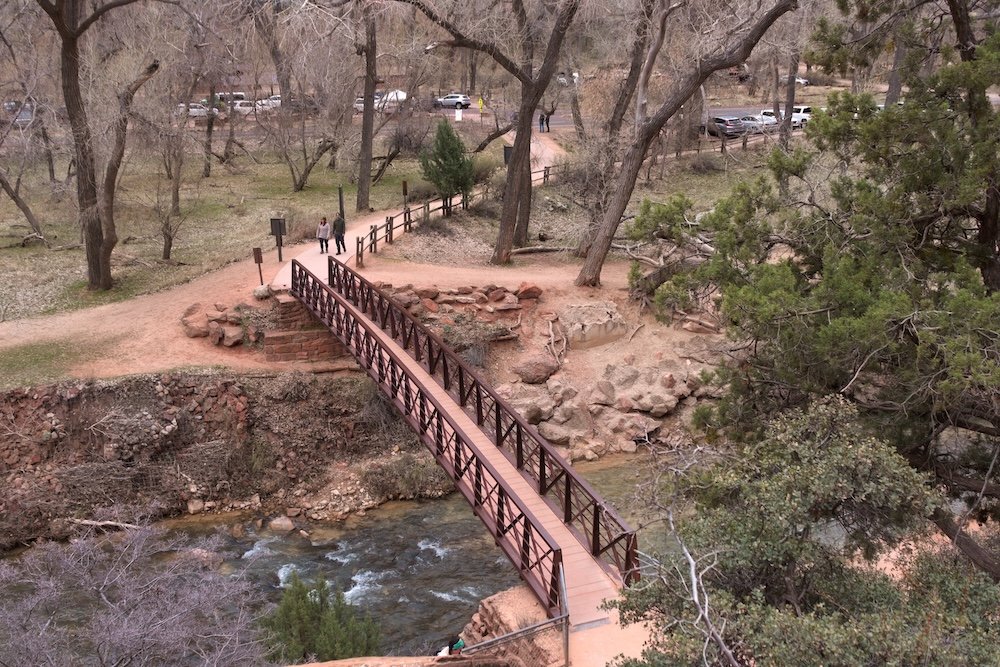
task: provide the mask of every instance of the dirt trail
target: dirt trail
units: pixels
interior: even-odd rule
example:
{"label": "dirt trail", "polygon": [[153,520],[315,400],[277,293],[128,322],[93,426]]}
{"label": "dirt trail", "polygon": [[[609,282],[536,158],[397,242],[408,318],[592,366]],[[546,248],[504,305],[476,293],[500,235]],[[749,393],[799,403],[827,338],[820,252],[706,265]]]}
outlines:
{"label": "dirt trail", "polygon": [[[50,316],[22,319],[0,323],[0,351],[32,343],[63,341],[75,346],[93,347],[96,353],[80,355],[87,359],[69,369],[70,377],[99,378],[200,366],[223,366],[239,370],[269,369],[286,367],[265,362],[260,352],[242,348],[224,349],[212,345],[205,339],[191,339],[184,335],[180,322],[185,309],[195,303],[234,305],[241,302],[253,303],[252,291],[259,283],[257,268],[251,260],[244,260],[206,274],[186,284],[124,301]],[[516,284],[522,281],[532,281],[551,292],[591,298],[598,290],[575,288],[572,284],[578,269],[577,262],[520,259],[511,267],[478,266],[450,267],[444,272],[440,266],[387,264],[364,270],[371,279],[397,283],[435,283],[443,287],[503,281]],[[532,141],[533,165],[553,164],[565,151],[549,136],[535,136]],[[363,232],[397,210],[375,212],[349,221],[348,247],[353,255],[353,233]],[[295,256],[325,263],[325,258],[320,258],[317,243],[284,248],[285,263]],[[263,273],[265,282],[277,280],[284,265],[278,262],[276,249],[264,253]],[[603,275],[606,287],[613,291],[625,285],[626,268],[622,265],[610,265]]]}

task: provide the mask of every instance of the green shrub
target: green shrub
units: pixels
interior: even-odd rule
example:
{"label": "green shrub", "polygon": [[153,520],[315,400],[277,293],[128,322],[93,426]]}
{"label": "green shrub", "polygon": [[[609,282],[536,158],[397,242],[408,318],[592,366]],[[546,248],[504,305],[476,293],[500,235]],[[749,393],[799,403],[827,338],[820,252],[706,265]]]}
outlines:
{"label": "green shrub", "polygon": [[433,184],[444,198],[471,191],[473,183],[473,167],[472,160],[466,154],[464,145],[449,122],[442,120],[438,125],[435,141],[431,150],[421,154],[420,161],[423,178]]}
{"label": "green shrub", "polygon": [[285,589],[282,599],[277,608],[262,620],[262,625],[268,633],[268,642],[271,660],[294,663],[307,658],[324,661],[377,654],[379,641],[379,630],[376,622],[366,615],[362,615],[345,600],[341,591],[331,592],[325,580],[320,578],[309,587],[293,572],[289,587]]}

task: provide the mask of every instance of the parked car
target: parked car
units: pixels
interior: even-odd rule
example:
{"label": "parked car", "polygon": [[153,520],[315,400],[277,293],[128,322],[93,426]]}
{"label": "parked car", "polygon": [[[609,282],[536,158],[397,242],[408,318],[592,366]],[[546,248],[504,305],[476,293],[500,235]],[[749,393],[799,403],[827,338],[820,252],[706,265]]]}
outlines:
{"label": "parked car", "polygon": [[281,94],[276,94],[270,96],[262,101],[268,109],[281,108]]}
{"label": "parked car", "polygon": [[467,95],[455,93],[450,94],[436,99],[433,106],[440,108],[454,108],[459,109],[471,107],[471,100]]}
{"label": "parked car", "polygon": [[799,76],[795,77],[795,84],[798,85],[802,86],[806,86],[810,85],[810,84],[809,80],[803,77],[797,77]]}
{"label": "parked car", "polygon": [[21,107],[14,118],[11,122],[13,126],[19,129],[26,129],[34,123],[35,117],[34,107],[32,106],[26,105]]}
{"label": "parked car", "polygon": [[718,116],[710,118],[707,124],[707,131],[714,136],[730,138],[738,136],[744,133],[745,129],[740,119],[735,116]]}
{"label": "parked car", "polygon": [[[190,103],[187,107],[187,115],[191,118],[203,118],[208,116],[209,108],[203,104],[197,103]],[[185,105],[182,103],[177,105],[177,114],[184,114]],[[218,115],[218,110],[213,108],[210,112],[214,115]]]}
{"label": "parked car", "polygon": [[[791,120],[791,127],[794,129],[801,129],[808,119],[800,113],[793,112]],[[773,109],[763,109],[760,115],[769,117],[775,120],[775,122],[780,122],[779,117],[775,116]],[[783,113],[780,118],[780,120],[784,118]]]}
{"label": "parked car", "polygon": [[759,115],[748,115],[740,118],[745,130],[749,134],[755,134],[770,133],[776,131],[778,127],[777,120],[772,116]]}
{"label": "parked car", "polygon": [[232,103],[232,110],[236,113],[245,116],[249,115],[257,111],[257,107],[254,102],[246,100],[242,100]]}
{"label": "parked car", "polygon": [[803,125],[809,121],[813,112],[811,106],[801,105],[793,106],[793,120],[794,118],[794,114],[798,114],[802,116],[802,123]]}

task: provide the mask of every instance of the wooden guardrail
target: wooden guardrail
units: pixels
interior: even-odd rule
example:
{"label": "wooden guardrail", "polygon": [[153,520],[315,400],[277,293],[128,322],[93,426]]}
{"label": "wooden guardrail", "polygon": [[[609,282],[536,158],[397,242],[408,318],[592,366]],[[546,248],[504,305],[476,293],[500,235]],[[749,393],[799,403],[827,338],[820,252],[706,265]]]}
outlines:
{"label": "wooden guardrail", "polygon": [[[433,214],[439,213],[444,217],[450,217],[456,206],[463,210],[468,209],[477,198],[482,199],[485,195],[483,191],[473,192],[466,196],[460,194],[450,197],[427,200],[421,205],[414,207],[407,205],[398,213],[386,217],[385,223],[370,226],[368,233],[356,236],[355,265],[360,268],[364,266],[365,253],[377,254],[380,243],[392,244],[398,230],[409,232],[415,224],[426,223]],[[540,176],[540,184],[547,185],[552,177],[561,171],[566,171],[571,165],[562,163],[555,165],[547,166],[531,172],[532,182],[536,180],[535,176]]]}
{"label": "wooden guardrail", "polygon": [[406,365],[357,314],[345,297],[323,282],[297,261],[293,259],[291,293],[303,302],[349,350],[428,448],[465,498],[551,617],[565,614],[565,593],[560,584],[562,571],[562,550],[537,518],[532,514],[463,430]]}
{"label": "wooden guardrail", "polygon": [[524,475],[533,481],[537,491],[556,510],[593,557],[599,559],[627,585],[639,580],[636,533],[538,432],[483,379],[433,333],[396,302],[357,273],[331,257],[328,264],[328,283],[387,333],[425,368],[476,421]]}

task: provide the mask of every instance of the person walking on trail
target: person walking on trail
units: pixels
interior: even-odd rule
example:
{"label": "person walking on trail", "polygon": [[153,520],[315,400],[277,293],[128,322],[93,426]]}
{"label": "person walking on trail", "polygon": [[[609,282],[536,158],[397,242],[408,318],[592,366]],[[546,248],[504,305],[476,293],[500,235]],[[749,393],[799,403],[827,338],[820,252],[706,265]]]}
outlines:
{"label": "person walking on trail", "polygon": [[539,132],[544,132],[545,126],[546,117],[544,113],[540,113],[539,118]]}
{"label": "person walking on trail", "polygon": [[342,215],[339,212],[333,224],[333,230],[336,246],[336,255],[340,255],[342,252],[346,252],[346,246],[345,241],[346,223]]}
{"label": "person walking on trail", "polygon": [[326,218],[327,217],[322,217],[316,232],[316,238],[319,239],[321,254],[328,253],[328,242],[331,232],[331,228]]}
{"label": "person walking on trail", "polygon": [[550,132],[550,120],[552,115],[551,111],[550,113],[544,116],[545,126],[545,130],[546,132]]}

